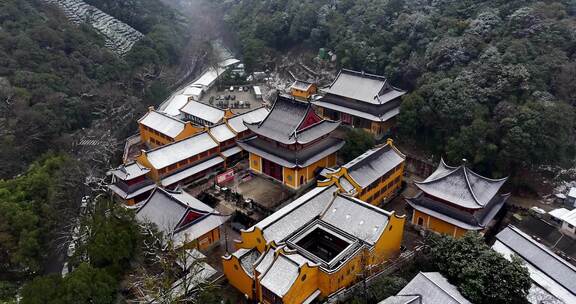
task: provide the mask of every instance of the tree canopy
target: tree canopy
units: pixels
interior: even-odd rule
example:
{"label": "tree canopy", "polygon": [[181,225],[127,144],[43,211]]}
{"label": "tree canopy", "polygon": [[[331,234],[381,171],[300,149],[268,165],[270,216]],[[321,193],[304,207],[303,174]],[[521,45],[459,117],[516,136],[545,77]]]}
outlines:
{"label": "tree canopy", "polygon": [[400,140],[420,146],[435,155],[442,155],[452,162],[466,157],[483,173],[499,176],[513,174],[515,169],[545,164],[568,165],[574,160],[576,69],[576,2],[567,0],[543,1],[508,0],[423,1],[419,0],[352,0],[260,1],[256,0],[230,1],[217,1],[226,12],[225,21],[235,29],[247,64],[260,69],[266,56],[274,56],[292,48],[306,48],[313,52],[323,46],[336,52],[340,66],[385,75],[394,85],[410,92],[405,96],[398,122]]}
{"label": "tree canopy", "polygon": [[351,129],[347,131],[345,140],[345,144],[340,153],[346,162],[350,161],[362,154],[373,147],[375,145],[375,141],[372,135],[362,129]]}
{"label": "tree canopy", "polygon": [[[167,21],[168,17],[150,23],[152,27],[125,58],[118,57],[106,48],[104,38],[87,25],[74,25],[55,7],[38,0],[8,0],[0,2],[0,92],[0,158],[6,161],[0,168],[0,178],[9,178],[19,173],[38,157],[48,150],[69,151],[74,142],[71,135],[80,130],[89,128],[94,120],[101,118],[105,109],[113,102],[127,104],[136,112],[143,111],[147,105],[159,103],[167,95],[166,84],[160,76],[171,66],[176,66],[182,45],[187,42],[185,35],[180,35],[177,27],[168,26],[176,23]],[[121,126],[113,130],[117,136],[124,137],[127,127]],[[147,0],[148,4],[156,2],[160,0]]]}
{"label": "tree canopy", "polygon": [[428,257],[432,271],[440,271],[451,283],[456,285],[462,294],[473,303],[484,304],[527,303],[526,297],[531,286],[530,274],[519,257],[514,255],[511,262],[485,244],[484,239],[477,233],[470,232],[458,239],[447,236],[433,234],[428,237],[426,243],[429,247]]}

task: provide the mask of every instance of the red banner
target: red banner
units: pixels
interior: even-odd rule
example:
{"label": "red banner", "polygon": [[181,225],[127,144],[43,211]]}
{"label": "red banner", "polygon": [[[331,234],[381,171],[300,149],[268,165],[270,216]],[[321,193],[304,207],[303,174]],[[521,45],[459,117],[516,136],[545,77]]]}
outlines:
{"label": "red banner", "polygon": [[228,182],[234,179],[234,170],[232,169],[229,170],[221,174],[216,176],[216,183],[220,185],[221,184]]}

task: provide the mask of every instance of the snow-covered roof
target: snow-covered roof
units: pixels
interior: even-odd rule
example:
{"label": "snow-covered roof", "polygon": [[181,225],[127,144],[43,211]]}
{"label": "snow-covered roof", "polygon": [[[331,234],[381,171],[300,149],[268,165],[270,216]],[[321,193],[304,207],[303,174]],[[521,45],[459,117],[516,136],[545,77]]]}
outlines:
{"label": "snow-covered roof", "polygon": [[231,216],[221,215],[215,211],[214,212],[205,217],[202,218],[195,222],[190,225],[185,226],[177,231],[173,238],[175,245],[181,246],[191,241],[199,238],[209,232],[219,227],[225,223]]}
{"label": "snow-covered roof", "polygon": [[510,258],[510,254],[515,254],[527,262],[527,266],[532,280],[551,294],[568,303],[576,303],[576,267],[564,260],[549,249],[543,245],[537,242],[528,235],[517,228],[513,226],[508,226],[496,235],[497,242],[493,245],[493,249],[503,254],[505,257]]}
{"label": "snow-covered roof", "polygon": [[191,96],[179,94],[174,96],[173,96],[163,104],[164,108],[162,109],[161,107],[161,111],[167,114],[175,117],[180,115],[180,110],[188,101],[190,97]]}
{"label": "snow-covered roof", "polygon": [[150,164],[157,169],[163,168],[194,156],[219,146],[206,132],[203,132],[183,140],[179,141],[144,152],[145,153]]}
{"label": "snow-covered roof", "polygon": [[[419,272],[398,294],[398,296],[409,296],[413,297],[416,295],[420,297],[420,302],[416,303],[427,304],[435,304],[439,303],[446,304],[470,304],[472,303],[462,296],[457,287],[449,283],[447,279],[437,272]],[[383,301],[379,304],[402,303],[402,302]],[[403,302],[407,304],[412,302]]]}
{"label": "snow-covered roof", "polygon": [[369,150],[345,165],[343,167],[347,168],[349,174],[360,187],[365,188],[405,161],[405,156],[394,148],[390,143],[389,143],[380,147]]}
{"label": "snow-covered roof", "polygon": [[[576,209],[569,211],[568,210],[564,209],[564,210],[568,211],[563,214],[562,213],[561,220],[568,224],[573,225],[571,226],[576,226]],[[562,207],[561,209],[563,209]]]}
{"label": "snow-covered roof", "polygon": [[275,252],[272,248],[270,248],[254,263],[257,263],[256,266],[255,270],[260,274],[260,276],[268,269],[274,260]]}
{"label": "snow-covered roof", "polygon": [[138,210],[136,214],[136,219],[143,222],[147,222],[155,224],[160,231],[170,235],[175,229],[178,224],[185,215],[188,207],[185,203],[180,201],[169,192],[161,188],[156,188],[152,194]]}
{"label": "snow-covered roof", "polygon": [[193,97],[197,97],[196,98],[202,95],[203,91],[204,91],[202,87],[192,85],[185,88],[182,94],[185,95]]}
{"label": "snow-covered roof", "polygon": [[571,187],[567,196],[572,198],[576,198],[576,187],[572,187],[572,189]]}
{"label": "snow-covered roof", "polygon": [[289,291],[299,274],[299,266],[294,262],[281,254],[276,259],[268,269],[260,281],[261,285],[281,298]]}
{"label": "snow-covered roof", "polygon": [[235,64],[240,63],[240,60],[239,60],[235,58],[229,58],[224,60],[219,63],[219,66],[224,67],[228,67]]}
{"label": "snow-covered roof", "polygon": [[342,69],[332,84],[323,90],[326,93],[335,95],[371,104],[383,104],[404,95],[406,92],[396,89],[389,84],[384,76],[374,75],[366,73],[343,69]]}
{"label": "snow-covered roof", "polygon": [[464,165],[457,167],[449,167],[442,159],[436,171],[422,182],[415,182],[415,185],[424,192],[432,196],[469,209],[480,209],[484,207],[495,197],[507,178],[497,179],[492,179],[484,177],[474,172]]}
{"label": "snow-covered roof", "polygon": [[262,95],[261,88],[258,86],[254,86],[253,88],[255,95]]}
{"label": "snow-covered roof", "polygon": [[122,180],[130,180],[144,175],[148,173],[150,169],[145,167],[140,164],[136,162],[132,162],[127,164],[119,166],[118,168],[108,171],[113,175]]}
{"label": "snow-covered roof", "polygon": [[180,110],[182,113],[190,115],[201,119],[209,122],[213,124],[219,123],[224,117],[225,111],[215,107],[193,100],[189,100]]}
{"label": "snow-covered roof", "polygon": [[288,96],[278,95],[270,112],[262,122],[258,123],[245,123],[247,128],[257,134],[285,144],[292,144],[297,143],[306,144],[324,136],[335,130],[341,124],[339,122],[322,119],[314,111],[311,104],[298,101]]}
{"label": "snow-covered roof", "polygon": [[251,111],[240,114],[230,118],[227,121],[228,125],[237,133],[239,133],[247,130],[247,128],[244,124],[244,122],[249,123],[258,123],[265,119],[269,112],[268,108],[261,107]]}
{"label": "snow-covered roof", "polygon": [[153,183],[149,184],[151,185],[147,185],[128,193],[119,187],[113,184],[108,184],[108,188],[115,193],[120,197],[125,200],[128,200],[138,196],[154,189],[157,186]]}
{"label": "snow-covered roof", "polygon": [[234,138],[236,136],[232,130],[228,127],[228,125],[223,123],[209,128],[209,133],[220,143]]}
{"label": "snow-covered roof", "polygon": [[562,220],[564,215],[570,212],[570,210],[563,208],[557,208],[559,209],[555,209],[547,213],[551,216],[559,220]]}
{"label": "snow-covered roof", "polygon": [[185,122],[164,113],[159,112],[155,110],[149,110],[138,122],[141,124],[159,132],[172,138],[174,138],[180,134],[184,130],[185,126]]}
{"label": "snow-covered roof", "polygon": [[309,82],[300,80],[296,80],[291,86],[291,89],[294,89],[302,91],[307,91],[311,88],[313,84]]}
{"label": "snow-covered roof", "polygon": [[334,193],[338,189],[335,187],[317,187],[303,195],[294,201],[258,223],[254,226],[261,229],[267,242],[275,241],[278,244],[295,231],[301,228],[307,223],[320,214],[330,203],[334,197]]}
{"label": "snow-covered roof", "polygon": [[254,249],[240,249],[233,253],[233,255],[237,257],[242,267],[247,274],[253,278],[254,276],[254,263],[259,259],[261,255],[256,248],[252,248]]}
{"label": "snow-covered roof", "polygon": [[[223,224],[230,217],[220,215],[217,211],[182,190],[171,191],[160,188],[156,188],[151,195],[136,212],[136,219],[142,222],[154,223],[162,233],[166,236],[172,239],[177,247],[194,240]],[[193,220],[189,220],[191,212]]]}
{"label": "snow-covered roof", "polygon": [[321,217],[321,220],[334,226],[364,241],[369,244],[375,244],[379,239],[388,223],[391,214],[381,209],[354,198],[346,197],[338,195],[324,213]]}
{"label": "snow-covered roof", "polygon": [[391,296],[380,302],[377,304],[423,304],[420,300],[420,296],[418,295],[406,295],[408,296],[401,295],[397,295],[395,296]]}

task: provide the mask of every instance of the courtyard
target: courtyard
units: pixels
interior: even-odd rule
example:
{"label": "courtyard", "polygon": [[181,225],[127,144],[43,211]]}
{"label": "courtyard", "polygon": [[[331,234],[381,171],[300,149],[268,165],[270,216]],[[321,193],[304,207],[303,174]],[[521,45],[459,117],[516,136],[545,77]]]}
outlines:
{"label": "courtyard", "polygon": [[256,97],[252,85],[244,85],[240,86],[233,86],[233,91],[230,91],[230,87],[220,90],[215,86],[206,91],[200,101],[201,102],[223,109],[229,108],[236,114],[241,114],[252,110],[261,107],[264,103],[262,99]]}

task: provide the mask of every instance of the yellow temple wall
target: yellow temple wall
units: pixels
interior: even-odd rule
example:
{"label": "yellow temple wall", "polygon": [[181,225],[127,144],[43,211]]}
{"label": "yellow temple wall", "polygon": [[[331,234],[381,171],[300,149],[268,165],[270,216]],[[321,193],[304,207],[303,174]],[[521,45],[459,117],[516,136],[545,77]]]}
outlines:
{"label": "yellow temple wall", "polygon": [[250,168],[250,169],[256,172],[261,173],[262,171],[262,161],[261,157],[255,154],[251,153],[249,154]]}
{"label": "yellow temple wall", "polygon": [[458,238],[465,234],[468,231],[454,225],[422,212],[415,210],[414,211],[412,219],[412,224],[418,225],[418,219],[421,218],[423,223],[422,227],[429,230],[439,233],[449,235]]}

